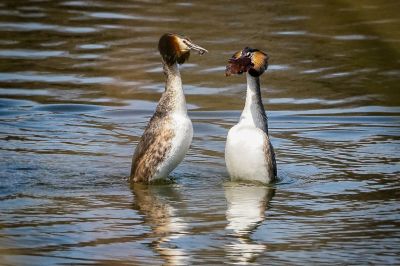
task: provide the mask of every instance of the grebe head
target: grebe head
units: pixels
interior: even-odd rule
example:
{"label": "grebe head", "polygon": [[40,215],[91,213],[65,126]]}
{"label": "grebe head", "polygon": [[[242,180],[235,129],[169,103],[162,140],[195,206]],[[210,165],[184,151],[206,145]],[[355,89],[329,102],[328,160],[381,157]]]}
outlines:
{"label": "grebe head", "polygon": [[175,34],[168,33],[163,35],[162,35],[159,41],[158,48],[161,55],[163,59],[168,65],[172,65],[176,63],[182,64],[189,58],[190,54],[190,50],[193,50],[197,52],[201,55],[209,51],[193,43],[189,38]]}
{"label": "grebe head", "polygon": [[237,52],[229,59],[225,74],[226,76],[230,76],[232,74],[241,74],[244,72],[248,72],[252,76],[257,77],[264,73],[268,66],[268,55],[260,50],[247,47],[246,46],[243,50]]}

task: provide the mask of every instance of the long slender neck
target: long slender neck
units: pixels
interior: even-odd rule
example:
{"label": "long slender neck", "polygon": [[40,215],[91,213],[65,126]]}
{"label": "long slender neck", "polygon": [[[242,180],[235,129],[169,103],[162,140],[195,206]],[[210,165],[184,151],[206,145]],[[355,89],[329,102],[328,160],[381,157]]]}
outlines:
{"label": "long slender neck", "polygon": [[161,115],[166,115],[172,112],[176,112],[184,114],[187,114],[186,102],[182,87],[182,82],[178,65],[177,64],[169,65],[163,62],[163,69],[166,76],[166,81],[165,90],[160,100],[155,113],[159,113]]}
{"label": "long slender neck", "polygon": [[260,89],[260,82],[259,77],[254,77],[247,73],[246,72],[247,83],[247,87],[245,107],[244,108],[240,118],[240,123],[248,124],[254,126],[263,130],[268,134],[268,127],[267,118],[262,101]]}

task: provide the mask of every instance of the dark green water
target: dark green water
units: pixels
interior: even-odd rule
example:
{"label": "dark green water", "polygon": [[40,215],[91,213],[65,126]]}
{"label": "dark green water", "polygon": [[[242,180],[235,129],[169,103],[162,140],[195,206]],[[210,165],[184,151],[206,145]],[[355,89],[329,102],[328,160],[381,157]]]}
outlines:
{"label": "dark green water", "polygon": [[[24,1],[2,0],[0,8],[0,265],[213,265],[228,264],[277,265],[400,264],[400,44],[400,4],[395,1],[198,1]],[[160,59],[156,47],[161,34],[172,31],[187,35],[195,42],[209,50],[209,54],[201,57],[193,55],[181,71],[189,110],[194,126],[193,143],[183,163],[173,172],[175,184],[158,186],[129,186],[127,180],[133,150],[164,89],[164,83]],[[226,135],[229,128],[237,122],[244,104],[245,76],[224,78],[226,59],[246,45],[267,51],[270,56],[270,68],[262,77],[262,92],[269,119],[270,134],[276,151],[280,182],[273,188],[229,182],[223,156]]]}

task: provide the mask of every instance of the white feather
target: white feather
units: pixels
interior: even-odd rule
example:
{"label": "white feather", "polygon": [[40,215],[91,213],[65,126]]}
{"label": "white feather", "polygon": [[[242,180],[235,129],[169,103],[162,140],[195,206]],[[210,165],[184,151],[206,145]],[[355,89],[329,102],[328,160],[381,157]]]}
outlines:
{"label": "white feather", "polygon": [[261,102],[259,90],[260,90],[259,79],[254,77],[247,73],[247,89],[245,106],[241,115],[239,123],[230,129],[228,133],[225,149],[225,159],[228,172],[232,180],[245,180],[256,181],[264,183],[270,183],[274,178],[269,170],[265,156],[273,156],[270,154],[266,154],[264,149],[265,143],[268,137],[266,132],[268,128],[264,109]]}
{"label": "white feather", "polygon": [[175,135],[172,140],[170,144],[171,148],[158,168],[155,174],[152,178],[152,180],[159,179],[167,177],[170,172],[175,169],[178,165],[184,158],[189,148],[192,141],[193,134],[193,130],[192,123],[190,119],[185,112],[175,112],[172,116],[172,120],[171,127],[173,128]]}

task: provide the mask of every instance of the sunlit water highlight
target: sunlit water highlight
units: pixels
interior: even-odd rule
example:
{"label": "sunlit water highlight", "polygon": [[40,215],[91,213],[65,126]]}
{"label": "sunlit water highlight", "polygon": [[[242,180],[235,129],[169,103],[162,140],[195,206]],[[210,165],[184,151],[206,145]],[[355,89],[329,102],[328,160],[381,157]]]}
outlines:
{"label": "sunlit water highlight", "polygon": [[[246,265],[373,264],[377,265],[400,264],[400,158],[400,65],[399,4],[392,1],[295,2],[291,1],[225,2],[205,1],[190,2],[152,1],[5,1],[0,2],[0,256],[2,265],[205,265],[233,264]],[[173,173],[174,183],[154,186],[129,185],[127,181],[133,150],[164,89],[162,70],[156,46],[160,35],[168,30],[185,34],[211,52],[205,56],[192,55],[188,64],[181,67],[189,111],[194,127],[194,140],[185,160]],[[225,139],[228,129],[237,122],[244,101],[245,81],[243,76],[224,78],[224,66],[229,56],[245,46],[253,46],[267,51],[271,57],[269,70],[262,76],[262,93],[269,120],[270,133],[277,156],[279,182],[271,187],[229,181],[223,158]]]}

